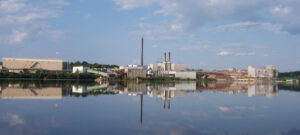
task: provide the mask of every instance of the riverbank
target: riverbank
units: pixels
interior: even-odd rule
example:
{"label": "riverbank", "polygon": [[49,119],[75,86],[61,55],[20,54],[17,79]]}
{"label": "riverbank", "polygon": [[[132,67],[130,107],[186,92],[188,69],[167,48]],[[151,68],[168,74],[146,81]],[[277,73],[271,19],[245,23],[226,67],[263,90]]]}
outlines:
{"label": "riverbank", "polygon": [[145,78],[126,78],[121,80],[124,81],[132,81],[147,82],[172,82],[185,81],[189,81],[204,82],[217,82],[217,80],[215,79],[184,79],[172,77],[147,77]]}

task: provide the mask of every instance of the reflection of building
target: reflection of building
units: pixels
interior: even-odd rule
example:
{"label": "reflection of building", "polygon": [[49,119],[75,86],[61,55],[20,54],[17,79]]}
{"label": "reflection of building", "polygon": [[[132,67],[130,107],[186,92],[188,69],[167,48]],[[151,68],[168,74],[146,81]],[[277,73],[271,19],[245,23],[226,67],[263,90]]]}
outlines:
{"label": "reflection of building", "polygon": [[196,91],[196,82],[187,82],[185,83],[177,83],[162,85],[148,86],[148,88],[147,95],[148,93],[149,97],[153,97],[163,99],[163,107],[166,108],[166,103],[167,105],[169,110],[171,105],[171,98],[180,98],[185,97],[187,92]]}
{"label": "reflection of building", "polygon": [[121,91],[118,93],[124,94],[133,95],[137,96],[135,95],[141,95],[146,93],[147,89],[147,87],[145,83],[141,83],[127,82],[125,87],[123,88],[125,89],[119,90]]}
{"label": "reflection of building", "polygon": [[278,86],[273,85],[269,84],[264,85],[260,84],[262,85],[257,84],[259,85],[249,85],[248,88],[248,95],[249,97],[258,96],[263,96],[271,98],[275,96],[277,96],[278,90]]}
{"label": "reflection of building", "polygon": [[278,71],[276,67],[272,66],[261,67],[249,66],[248,69],[248,77],[263,78],[274,78],[278,77]]}
{"label": "reflection of building", "polygon": [[88,93],[87,88],[86,86],[72,86],[72,93],[77,93],[81,94],[84,93]]}
{"label": "reflection of building", "polygon": [[16,88],[12,87],[13,88],[4,88],[2,91],[2,99],[62,99],[62,88],[51,87],[47,88],[19,88],[21,87]]}
{"label": "reflection of building", "polygon": [[278,92],[278,87],[277,85],[269,84],[251,83],[241,83],[237,82],[233,83],[228,83],[224,82],[222,83],[212,83],[208,84],[204,83],[197,83],[197,90],[200,91],[207,91],[220,92],[224,92],[232,94],[237,93],[247,93],[249,97],[257,96],[261,96],[272,97],[276,96]]}
{"label": "reflection of building", "polygon": [[33,71],[37,70],[56,71],[62,71],[63,67],[63,61],[59,59],[46,59],[28,58],[3,58],[3,69],[7,70],[10,72],[18,72],[26,70]]}

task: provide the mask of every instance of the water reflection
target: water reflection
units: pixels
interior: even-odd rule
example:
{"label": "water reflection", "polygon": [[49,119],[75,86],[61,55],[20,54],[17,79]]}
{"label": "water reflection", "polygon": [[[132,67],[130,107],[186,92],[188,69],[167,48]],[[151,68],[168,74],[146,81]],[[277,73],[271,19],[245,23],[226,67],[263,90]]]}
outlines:
{"label": "water reflection", "polygon": [[[253,84],[243,83],[207,83],[185,82],[158,84],[128,82],[124,83],[115,83],[93,84],[82,84],[78,83],[67,85],[50,85],[42,86],[38,84],[32,83],[12,83],[2,84],[1,89],[2,99],[60,99],[67,96],[85,97],[89,95],[121,94],[126,94],[132,96],[146,95],[150,97],[163,99],[164,103],[171,98],[178,98],[185,97],[187,93],[194,92],[222,92],[230,94],[243,93],[248,94],[248,97],[254,97],[258,96],[271,98],[277,96],[279,91],[278,84],[268,83],[262,84],[257,83]],[[168,108],[170,108],[170,103],[168,103]]]}
{"label": "water reflection", "polygon": [[100,84],[81,82],[0,82],[1,99],[0,106],[0,134],[93,134],[213,134],[299,134],[300,124],[299,110],[300,101],[296,93],[291,91],[300,91],[299,85],[295,85],[266,83],[210,83],[188,82],[166,83],[160,84],[128,82],[116,83],[113,82]]}

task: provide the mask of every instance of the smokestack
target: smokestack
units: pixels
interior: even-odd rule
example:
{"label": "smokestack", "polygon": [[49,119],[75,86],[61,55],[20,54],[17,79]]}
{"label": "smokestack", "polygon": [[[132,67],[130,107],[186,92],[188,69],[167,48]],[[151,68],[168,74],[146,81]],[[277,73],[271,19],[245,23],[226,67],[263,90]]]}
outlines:
{"label": "smokestack", "polygon": [[142,38],[141,43],[141,66],[143,66],[143,48],[144,42],[144,38]]}
{"label": "smokestack", "polygon": [[169,51],[168,56],[169,54],[168,62],[171,63],[171,53]]}
{"label": "smokestack", "polygon": [[164,60],[165,64],[167,61],[166,58],[167,60],[166,56],[167,58],[166,53],[165,51],[164,56]]}

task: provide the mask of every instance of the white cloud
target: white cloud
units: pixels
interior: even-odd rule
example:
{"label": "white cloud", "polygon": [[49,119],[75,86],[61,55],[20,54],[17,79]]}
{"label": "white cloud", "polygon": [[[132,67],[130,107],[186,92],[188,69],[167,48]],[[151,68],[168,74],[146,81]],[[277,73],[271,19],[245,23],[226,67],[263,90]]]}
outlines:
{"label": "white cloud", "polygon": [[249,22],[241,22],[239,23],[227,24],[218,26],[217,25],[216,30],[223,30],[227,31],[232,30],[250,30],[259,29],[263,29],[274,32],[279,33],[285,33],[282,30],[282,25],[278,24],[265,23]]}
{"label": "white cloud", "polygon": [[3,119],[8,122],[10,126],[16,126],[25,124],[25,122],[18,114],[8,113],[4,115],[3,114]]}
{"label": "white cloud", "polygon": [[132,9],[140,7],[146,7],[151,5],[154,4],[154,3],[160,1],[158,0],[113,0],[116,4],[120,6],[121,9],[125,10]]}
{"label": "white cloud", "polygon": [[[145,23],[141,23],[137,24],[137,28],[138,26],[139,30],[129,32],[129,36],[130,35],[134,37],[139,36],[147,37],[147,39],[154,40],[171,40],[180,38],[185,37],[191,37],[194,35],[184,32],[177,32],[180,28],[179,27],[181,26],[172,25],[171,26],[169,22],[162,22],[158,24]],[[174,32],[175,30],[176,32]]]}
{"label": "white cloud", "polygon": [[228,107],[224,106],[219,106],[218,109],[223,112],[228,112],[232,110]]}
{"label": "white cloud", "polygon": [[47,20],[58,17],[62,14],[61,8],[69,4],[63,0],[51,0],[35,3],[31,1],[25,0],[2,0],[0,3],[0,42],[7,44],[22,44],[25,40],[31,38],[37,38],[37,37],[41,31],[47,31],[52,34],[44,35],[45,36],[49,36],[49,39],[58,39],[53,35],[58,35],[63,37],[63,33],[62,30],[52,30],[51,27],[47,24]]}
{"label": "white cloud", "polygon": [[216,55],[221,56],[227,56],[232,55],[232,52],[227,51],[223,50],[224,51],[221,51]]}
{"label": "white cloud", "polygon": [[[159,9],[155,8],[154,15],[170,16],[175,18],[170,20],[172,20],[172,24],[180,25],[183,30],[196,30],[200,28],[204,25],[208,23],[214,22],[235,21],[235,27],[252,28],[256,27],[265,28],[269,30],[279,31],[286,31],[293,34],[297,34],[300,33],[300,18],[298,17],[300,10],[298,7],[300,6],[300,1],[296,0],[288,0],[283,2],[280,0],[244,0],[240,1],[234,0],[142,0],[113,0],[122,9],[132,9],[142,7],[147,7],[154,5],[158,5]],[[236,22],[240,22],[237,25]]]}
{"label": "white cloud", "polygon": [[285,15],[289,13],[291,9],[286,7],[275,7],[271,9],[270,12],[274,14],[283,15]]}
{"label": "white cloud", "polygon": [[28,33],[15,30],[14,29],[13,34],[11,38],[11,43],[19,43],[23,41],[28,35]]}
{"label": "white cloud", "polygon": [[19,11],[20,10],[25,7],[25,4],[21,2],[25,1],[23,0],[2,0],[4,1],[0,1],[0,11],[6,12],[10,13]]}

